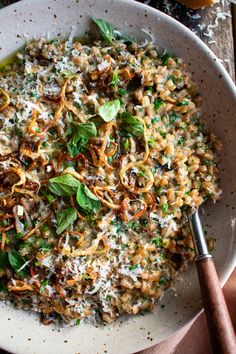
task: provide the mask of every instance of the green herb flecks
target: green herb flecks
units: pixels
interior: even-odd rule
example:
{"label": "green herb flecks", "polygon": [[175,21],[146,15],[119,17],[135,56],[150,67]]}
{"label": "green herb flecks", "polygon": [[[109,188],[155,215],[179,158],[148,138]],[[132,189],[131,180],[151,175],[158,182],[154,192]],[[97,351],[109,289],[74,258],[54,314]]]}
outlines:
{"label": "green herb flecks", "polygon": [[116,67],[113,72],[112,77],[112,79],[110,83],[111,86],[116,86],[118,84],[119,80],[118,67]]}
{"label": "green herb flecks", "polygon": [[159,98],[157,98],[156,100],[155,98],[154,105],[154,109],[156,110],[161,109],[159,108],[163,105],[164,101]]}
{"label": "green herb flecks", "polygon": [[174,112],[173,112],[169,114],[168,115],[170,124],[172,124],[179,120],[180,120],[181,116],[180,118],[180,115]]}
{"label": "green herb flecks", "polygon": [[162,238],[159,236],[156,237],[152,239],[152,243],[158,248],[164,247],[163,246],[164,244]]}
{"label": "green herb flecks", "polygon": [[138,267],[137,263],[136,265],[133,265],[129,266],[129,270],[132,270],[130,271],[137,269]]}
{"label": "green herb flecks", "polygon": [[40,286],[40,293],[44,292],[47,285],[48,285],[49,281],[48,279],[47,279],[43,281]]}
{"label": "green herb flecks", "polygon": [[166,213],[167,213],[169,205],[168,207],[168,203],[163,203],[162,208],[163,212]]}
{"label": "green herb flecks", "polygon": [[161,60],[163,65],[167,65],[168,64],[168,60],[174,56],[170,53],[165,53],[165,54],[161,56]]}
{"label": "green herb flecks", "polygon": [[189,101],[187,100],[183,100],[177,103],[176,104],[177,107],[185,106],[189,105]]}

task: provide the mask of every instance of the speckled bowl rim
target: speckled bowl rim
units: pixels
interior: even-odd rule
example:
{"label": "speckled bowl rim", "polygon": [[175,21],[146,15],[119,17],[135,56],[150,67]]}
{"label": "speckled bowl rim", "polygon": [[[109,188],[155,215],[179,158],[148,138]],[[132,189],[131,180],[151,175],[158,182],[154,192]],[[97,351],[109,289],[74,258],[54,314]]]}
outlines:
{"label": "speckled bowl rim", "polygon": [[[168,22],[174,27],[178,27],[182,31],[183,35],[187,36],[193,43],[193,45],[200,49],[200,53],[203,52],[208,56],[219,75],[221,75],[223,80],[225,81],[236,103],[236,88],[233,81],[226,70],[223,66],[220,61],[201,39],[200,39],[190,30],[179,22],[173,18],[162,12],[147,5],[130,0],[115,0],[123,6],[132,2],[132,6],[137,9],[142,9],[151,14],[162,19],[163,21]],[[225,283],[234,269],[236,265],[236,249],[234,249],[230,257],[230,259],[227,265],[227,269],[223,271],[220,276],[220,280],[222,287]],[[1,15],[8,12],[9,8],[15,8],[20,9],[22,3],[27,4],[27,3],[31,4],[35,2],[35,0],[22,0],[18,2],[10,5],[0,10]],[[154,338],[153,342],[149,344],[154,345],[160,342],[160,340]],[[141,346],[136,350],[139,351],[145,349],[147,345]],[[193,319],[184,323],[183,322],[183,327],[193,320]],[[2,345],[6,350],[8,349],[7,345]],[[172,334],[166,337],[167,340]],[[195,318],[198,316],[200,312],[194,317]],[[110,0],[107,1],[109,4]]]}

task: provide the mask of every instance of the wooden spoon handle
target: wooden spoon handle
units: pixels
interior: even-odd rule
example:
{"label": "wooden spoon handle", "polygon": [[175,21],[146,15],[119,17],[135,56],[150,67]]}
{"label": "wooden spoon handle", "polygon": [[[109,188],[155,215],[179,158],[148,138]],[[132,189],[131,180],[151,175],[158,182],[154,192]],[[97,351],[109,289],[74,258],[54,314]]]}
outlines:
{"label": "wooden spoon handle", "polygon": [[213,351],[216,354],[236,354],[236,339],[234,330],[227,307],[222,290],[220,286],[214,263],[212,258],[198,257],[196,261],[204,308],[207,320],[209,333],[210,335]]}

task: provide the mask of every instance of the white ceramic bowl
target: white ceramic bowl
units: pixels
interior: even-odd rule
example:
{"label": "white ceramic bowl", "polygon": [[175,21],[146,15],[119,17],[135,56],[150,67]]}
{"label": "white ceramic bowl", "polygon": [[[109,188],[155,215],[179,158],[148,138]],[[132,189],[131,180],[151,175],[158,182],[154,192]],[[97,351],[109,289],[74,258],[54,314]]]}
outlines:
{"label": "white ceramic bowl", "polygon": [[[61,35],[65,36],[69,34],[72,26],[77,26],[76,35],[81,36],[91,26],[90,15],[102,18],[116,25],[122,32],[131,34],[138,38],[150,37],[161,47],[183,58],[199,87],[200,92],[203,98],[203,114],[207,119],[209,128],[219,137],[223,144],[219,165],[221,182],[224,193],[220,203],[204,207],[205,213],[204,219],[206,228],[210,236],[216,238],[215,261],[223,285],[236,265],[236,242],[234,229],[236,214],[236,120],[235,114],[236,100],[236,91],[232,81],[219,61],[209,49],[189,30],[176,21],[162,13],[149,7],[131,0],[39,0],[23,0],[0,11],[0,60],[23,45],[25,38],[40,37],[43,33],[52,37]],[[56,353],[73,354],[77,353],[84,354],[106,353],[119,354],[132,353],[152,345],[162,340],[181,327],[196,315],[201,308],[201,303],[197,277],[193,266],[176,285],[175,291],[171,290],[167,292],[162,302],[165,308],[158,306],[154,312],[140,316],[124,318],[120,321],[105,327],[96,327],[86,324],[79,327],[59,329],[53,326],[45,326],[39,323],[37,315],[13,309],[9,306],[1,304],[0,336],[0,347],[15,353],[30,354],[43,354]]]}

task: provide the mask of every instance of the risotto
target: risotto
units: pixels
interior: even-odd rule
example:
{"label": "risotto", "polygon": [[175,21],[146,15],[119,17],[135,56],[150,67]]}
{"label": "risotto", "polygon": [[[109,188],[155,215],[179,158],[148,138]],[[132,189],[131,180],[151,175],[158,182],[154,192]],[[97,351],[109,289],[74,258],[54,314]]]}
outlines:
{"label": "risotto", "polygon": [[182,60],[167,53],[159,52],[150,41],[139,44],[133,39],[123,36],[109,24],[100,19],[93,19],[101,35],[100,40],[42,39],[31,42],[16,54],[15,58],[1,66],[0,77],[0,299],[12,302],[16,307],[41,312],[43,323],[47,324],[56,319],[75,324],[86,318],[101,319],[106,322],[112,322],[121,314],[137,314],[141,311],[152,309],[156,301],[161,298],[165,289],[171,287],[188,262],[193,260],[195,255],[189,227],[185,215],[185,209],[199,207],[206,198],[218,199],[220,192],[217,184],[215,150],[220,146],[214,135],[205,131],[204,121],[199,112],[200,98]]}

